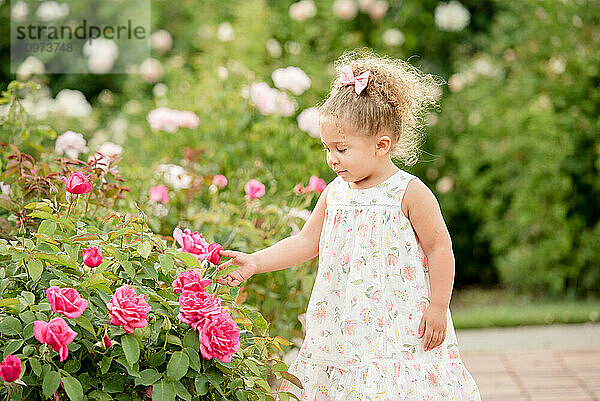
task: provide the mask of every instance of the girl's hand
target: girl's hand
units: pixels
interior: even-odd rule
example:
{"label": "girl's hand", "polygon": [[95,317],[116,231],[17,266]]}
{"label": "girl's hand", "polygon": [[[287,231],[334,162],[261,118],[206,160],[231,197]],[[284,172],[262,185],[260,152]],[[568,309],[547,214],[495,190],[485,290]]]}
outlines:
{"label": "girl's hand", "polygon": [[424,337],[424,351],[429,351],[440,345],[444,340],[446,335],[447,321],[447,310],[444,308],[430,304],[423,315],[418,330],[419,338]]}
{"label": "girl's hand", "polygon": [[257,267],[252,256],[252,255],[240,252],[227,250],[224,250],[219,253],[223,256],[232,258],[218,266],[218,270],[222,270],[233,264],[239,266],[239,269],[219,278],[215,280],[220,284],[232,286],[237,286],[242,282],[250,278],[257,271]]}

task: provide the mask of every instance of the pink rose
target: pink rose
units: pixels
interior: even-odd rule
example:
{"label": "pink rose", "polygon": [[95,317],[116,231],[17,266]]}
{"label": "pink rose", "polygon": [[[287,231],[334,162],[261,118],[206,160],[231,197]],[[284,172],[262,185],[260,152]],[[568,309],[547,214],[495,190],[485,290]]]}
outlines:
{"label": "pink rose", "polygon": [[200,261],[201,261],[207,258],[209,254],[209,249],[208,251],[209,244],[203,237],[202,235],[197,232],[192,233],[189,229],[182,230],[178,228],[175,228],[173,234],[174,239],[176,240],[181,247],[180,251],[190,253],[196,257]]}
{"label": "pink rose", "polygon": [[225,188],[228,182],[227,178],[223,175],[216,175],[213,177],[212,184],[220,188],[221,189]]}
{"label": "pink rose", "polygon": [[222,312],[221,300],[203,291],[194,292],[192,291],[185,291],[180,295],[179,300],[180,308],[178,318],[184,323],[190,325],[195,331],[204,321],[204,320]]}
{"label": "pink rose", "polygon": [[305,189],[305,193],[310,193],[311,191],[315,191],[319,193],[322,193],[324,189],[325,189],[327,185],[323,179],[317,178],[319,177],[312,175],[309,180],[309,183]]}
{"label": "pink rose", "polygon": [[221,259],[221,254],[219,253],[225,249],[219,244],[217,243],[211,243],[208,248],[209,254],[207,258],[208,261],[213,264],[218,264]]}
{"label": "pink rose", "polygon": [[251,179],[246,183],[244,188],[245,190],[246,195],[247,195],[252,199],[257,199],[265,195],[265,185],[255,179]]}
{"label": "pink rose", "polygon": [[63,177],[67,191],[73,194],[83,194],[87,193],[91,191],[91,185],[89,181],[88,181],[90,176],[85,176],[82,172],[78,171],[79,172],[71,172],[69,178]]}
{"label": "pink rose", "polygon": [[102,253],[100,249],[96,246],[92,246],[83,249],[83,261],[85,265],[93,268],[98,266],[102,263],[103,259]]}
{"label": "pink rose", "polygon": [[22,367],[21,360],[17,356],[13,355],[8,355],[2,362],[0,366],[0,378],[5,382],[12,382],[19,379],[20,375],[22,371]]}
{"label": "pink rose", "polygon": [[86,309],[88,305],[88,301],[82,298],[76,289],[70,288],[59,288],[57,285],[47,288],[46,295],[51,307],[51,309],[54,313],[58,313],[62,314],[68,318],[73,319],[80,317]]}
{"label": "pink rose", "polygon": [[149,190],[149,199],[154,202],[165,204],[169,202],[169,198],[168,189],[166,186],[162,185],[157,185],[159,186],[151,187]]}
{"label": "pink rose", "polygon": [[150,386],[146,388],[145,393],[146,397],[147,397],[151,400],[152,400],[153,386]]}
{"label": "pink rose", "polygon": [[181,293],[187,291],[204,291],[204,288],[212,283],[212,280],[208,279],[203,279],[203,277],[199,270],[189,270],[178,274],[177,278],[173,281],[172,285],[174,289],[174,293]]}
{"label": "pink rose", "polygon": [[123,285],[117,289],[111,297],[111,301],[107,305],[109,311],[110,323],[114,325],[122,325],[124,329],[127,333],[133,333],[135,328],[144,328],[147,324],[147,318],[151,308],[145,299],[144,294],[137,296],[134,289],[127,285]]}
{"label": "pink rose", "polygon": [[51,319],[48,323],[42,321],[35,321],[33,330],[35,338],[42,343],[49,344],[55,351],[59,353],[60,361],[62,362],[68,357],[68,350],[67,346],[72,342],[77,335],[75,331],[70,328],[63,318],[59,317]]}
{"label": "pink rose", "polygon": [[208,359],[214,357],[225,363],[231,362],[231,355],[240,349],[239,334],[239,329],[236,323],[227,312],[223,310],[220,314],[216,315],[204,320],[203,325],[199,327],[200,350],[203,358]]}

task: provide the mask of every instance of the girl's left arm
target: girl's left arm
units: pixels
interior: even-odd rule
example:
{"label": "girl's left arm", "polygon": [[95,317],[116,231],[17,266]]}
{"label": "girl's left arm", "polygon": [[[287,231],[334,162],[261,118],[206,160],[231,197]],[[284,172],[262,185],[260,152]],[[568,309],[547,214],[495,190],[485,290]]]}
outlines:
{"label": "girl's left arm", "polygon": [[402,207],[410,221],[413,228],[420,241],[424,253],[428,262],[431,293],[430,304],[446,309],[449,305],[453,285],[455,266],[451,239],[436,198],[429,188],[421,180],[414,179],[408,183],[402,205]]}
{"label": "girl's left arm", "polygon": [[408,217],[414,230],[420,241],[429,266],[430,298],[430,303],[421,320],[418,331],[419,338],[424,337],[423,346],[425,351],[432,350],[441,344],[445,338],[447,327],[447,309],[449,305],[454,279],[454,260],[451,239],[443,218],[439,205],[435,197],[428,187],[417,178],[408,183],[402,204],[402,208]]}

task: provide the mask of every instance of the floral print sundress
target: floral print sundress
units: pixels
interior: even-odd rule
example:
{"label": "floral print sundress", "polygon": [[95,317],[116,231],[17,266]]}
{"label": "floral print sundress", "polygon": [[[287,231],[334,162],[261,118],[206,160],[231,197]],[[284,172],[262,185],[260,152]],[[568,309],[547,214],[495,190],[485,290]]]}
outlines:
{"label": "floral print sundress", "polygon": [[306,336],[297,357],[287,370],[301,380],[303,390],[285,379],[279,390],[294,393],[302,400],[318,401],[383,400],[430,401],[435,400],[480,401],[479,390],[473,378],[462,363],[449,308],[447,312],[447,332],[443,343],[431,351],[423,352],[424,338],[417,338],[420,320],[430,301],[430,292],[427,261],[419,241],[408,219],[401,210],[401,204],[408,182],[418,177],[400,170],[382,183],[368,189],[353,189],[339,176],[332,183],[327,196],[327,207],[319,245],[319,267],[306,314]]}

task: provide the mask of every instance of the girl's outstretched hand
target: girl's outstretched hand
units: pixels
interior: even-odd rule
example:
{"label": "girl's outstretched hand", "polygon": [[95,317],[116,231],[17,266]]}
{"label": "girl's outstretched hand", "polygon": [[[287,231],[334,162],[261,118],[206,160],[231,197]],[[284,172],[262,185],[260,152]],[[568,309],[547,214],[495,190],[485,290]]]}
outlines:
{"label": "girl's outstretched hand", "polygon": [[440,345],[445,340],[447,325],[447,310],[441,307],[430,304],[424,313],[421,320],[418,331],[419,337],[420,338],[424,337],[424,351],[428,351],[433,349]]}
{"label": "girl's outstretched hand", "polygon": [[246,280],[256,273],[257,267],[252,255],[240,252],[227,250],[224,250],[219,253],[223,256],[232,258],[218,266],[218,270],[222,270],[233,264],[240,267],[239,269],[219,278],[215,280],[220,284],[232,286],[237,286],[242,282]]}

